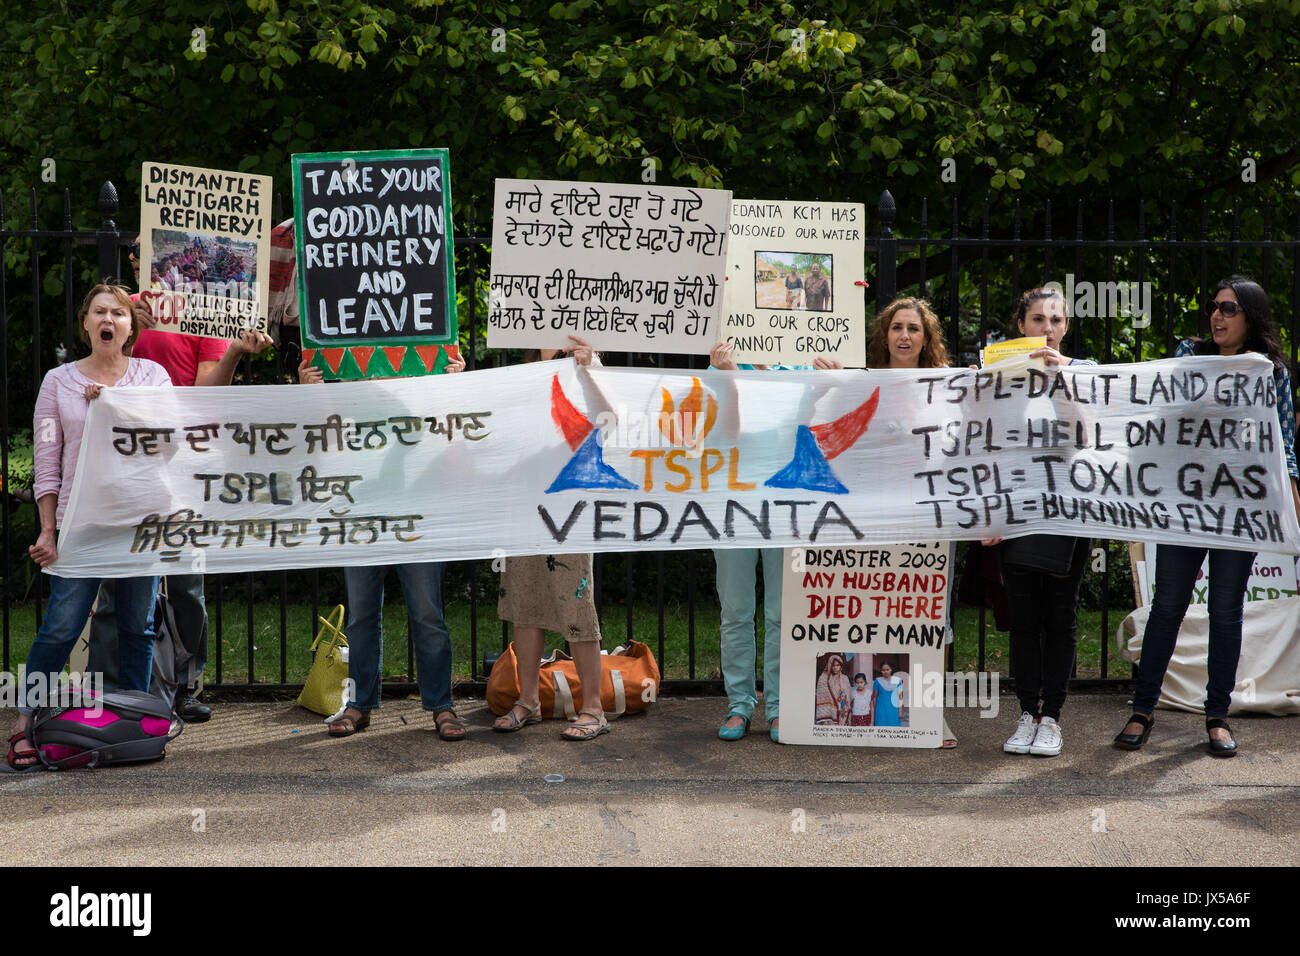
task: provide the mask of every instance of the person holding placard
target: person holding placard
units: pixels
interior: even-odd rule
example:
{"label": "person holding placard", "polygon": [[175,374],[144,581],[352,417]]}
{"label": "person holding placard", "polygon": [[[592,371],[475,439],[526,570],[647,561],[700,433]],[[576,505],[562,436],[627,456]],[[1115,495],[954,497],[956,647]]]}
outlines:
{"label": "person holding placard", "polygon": [[[560,632],[569,643],[578,676],[582,698],[577,717],[562,731],[561,738],[571,741],[590,741],[610,731],[599,694],[602,680],[600,623],[594,604],[592,554],[515,556],[506,558],[500,585],[498,617],[514,624],[515,653],[520,696],[508,712],[494,722],[493,729],[507,734],[541,722],[539,677],[546,630]],[[548,361],[568,352],[583,367],[599,363],[598,355],[589,343],[571,334],[572,344],[560,349],[528,350],[524,361]]]}
{"label": "person holding placard", "polygon": [[[714,549],[717,586],[720,604],[720,656],[724,685],[729,701],[729,711],[718,731],[719,738],[728,741],[740,740],[747,732],[757,703],[755,672],[757,644],[754,622],[757,567],[761,562],[764,588],[764,699],[770,739],[779,743],[779,701],[781,610],[784,550],[780,548],[740,548],[736,549]],[[733,358],[734,346],[723,340],[710,349],[710,367],[717,370],[793,370],[795,366],[737,364]]]}
{"label": "person holding placard", "polygon": [[[347,638],[350,698],[344,701],[344,709],[327,721],[330,737],[346,737],[366,729],[371,721],[370,712],[381,705],[384,583],[390,569],[396,570],[407,607],[408,637],[413,647],[422,709],[432,714],[439,739],[449,742],[464,740],[468,728],[454,710],[451,685],[452,647],[445,619],[442,592],[445,562],[435,561],[388,565],[348,566],[343,569],[348,611],[345,633]],[[297,368],[300,384],[320,384],[324,375],[304,359]],[[466,367],[463,358],[450,356],[444,373],[459,373]]]}
{"label": "person holding placard", "polygon": [[[139,320],[127,289],[101,283],[90,290],[78,312],[82,339],[92,347],[90,356],[55,368],[45,375],[36,403],[34,419],[34,487],[41,529],[29,554],[43,568],[57,560],[57,529],[62,522],[74,480],[90,402],[109,386],[171,386],[167,371],[150,360],[129,357],[125,352],[140,332]],[[19,718],[9,742],[8,763],[14,770],[27,770],[42,765],[26,734],[39,701],[39,683],[54,686],[87,620],[101,584],[101,578],[67,578],[52,574],[45,614],[26,661],[26,683]],[[154,644],[153,613],[159,577],[118,578],[114,583],[119,613],[117,623],[117,655],[121,687],[145,692],[149,685]]]}
{"label": "person holding placard", "polygon": [[[875,369],[925,369],[948,368],[948,355],[938,318],[927,300],[913,297],[902,297],[894,300],[878,313],[867,349],[867,367]],[[956,748],[957,741],[945,718],[942,743],[944,749]],[[843,369],[844,365],[837,360],[818,358],[813,362],[817,369]],[[949,568],[954,564],[955,546],[949,548]],[[952,641],[952,627],[947,632],[947,643]]]}
{"label": "person holding placard", "polygon": [[[1209,579],[1207,597],[1209,620],[1208,678],[1205,710],[1209,752],[1216,757],[1233,757],[1238,749],[1227,718],[1241,647],[1245,593],[1255,552],[1158,544],[1156,559],[1156,588],[1141,647],[1131,715],[1123,731],[1114,738],[1116,748],[1135,751],[1144,745],[1153,725],[1153,713],[1199,571],[1209,551]],[[1252,280],[1234,274],[1219,283],[1212,300],[1206,303],[1212,334],[1210,340],[1182,340],[1174,357],[1201,355],[1237,355],[1247,351],[1261,353],[1271,359],[1286,462],[1298,515],[1300,510],[1295,449],[1295,422],[1291,386],[1278,332],[1265,290]]]}
{"label": "person holding placard", "polygon": [[[139,334],[127,349],[132,357],[154,361],[166,370],[174,387],[230,385],[239,363],[245,356],[258,355],[273,343],[267,333],[245,329],[235,341],[155,330],[157,321],[139,293],[132,296],[140,327]],[[208,627],[203,573],[167,574],[166,597],[174,616],[180,641],[191,656],[186,679],[177,686],[175,710],[187,723],[205,722],[211,718],[211,708],[196,697],[207,659]],[[100,589],[91,623],[87,670],[104,674],[106,690],[116,686],[116,624],[113,586],[106,584]],[[140,272],[138,239],[128,254],[138,283]]]}
{"label": "person holding placard", "polygon": [[[984,540],[985,545],[1000,544],[999,559],[1010,612],[1010,649],[1021,716],[1003,747],[1005,753],[1057,756],[1064,746],[1059,721],[1076,655],[1078,595],[1090,547],[1090,539],[1037,533],[1005,541],[999,538]],[[1095,365],[1094,360],[1069,358],[1060,350],[1070,325],[1064,297],[1059,290],[1047,286],[1028,290],[1019,297],[1011,322],[1022,336],[1046,338],[1045,345],[1027,356],[1041,359],[1046,366]]]}

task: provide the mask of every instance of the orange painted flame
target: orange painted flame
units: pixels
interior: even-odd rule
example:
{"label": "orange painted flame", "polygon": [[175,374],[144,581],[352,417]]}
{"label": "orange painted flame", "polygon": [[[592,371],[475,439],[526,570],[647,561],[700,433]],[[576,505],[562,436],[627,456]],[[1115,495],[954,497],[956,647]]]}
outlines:
{"label": "orange painted flame", "polygon": [[660,431],[672,445],[699,450],[716,421],[718,409],[717,400],[711,395],[706,395],[698,378],[693,378],[693,386],[680,404],[675,407],[672,395],[666,388],[662,389],[663,402],[659,422]]}

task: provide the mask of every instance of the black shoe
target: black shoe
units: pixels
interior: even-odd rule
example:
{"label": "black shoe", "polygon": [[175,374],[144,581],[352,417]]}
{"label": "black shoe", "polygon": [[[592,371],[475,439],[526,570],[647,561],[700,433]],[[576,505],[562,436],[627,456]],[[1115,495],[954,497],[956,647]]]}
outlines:
{"label": "black shoe", "polygon": [[1206,721],[1207,734],[1211,729],[1222,728],[1229,733],[1230,739],[1225,741],[1213,737],[1209,737],[1209,752],[1215,757],[1231,757],[1236,755],[1237,745],[1235,739],[1231,739],[1232,731],[1226,720],[1219,718],[1211,718]]}
{"label": "black shoe", "polygon": [[177,699],[176,712],[186,723],[199,723],[208,721],[211,717],[212,711],[208,705],[204,704],[195,697],[186,695]]}
{"label": "black shoe", "polygon": [[1137,713],[1132,713],[1126,723],[1140,723],[1143,727],[1142,734],[1130,734],[1122,732],[1114,738],[1114,746],[1119,749],[1130,750],[1139,750],[1145,743],[1149,735],[1154,722],[1153,718],[1149,718]]}

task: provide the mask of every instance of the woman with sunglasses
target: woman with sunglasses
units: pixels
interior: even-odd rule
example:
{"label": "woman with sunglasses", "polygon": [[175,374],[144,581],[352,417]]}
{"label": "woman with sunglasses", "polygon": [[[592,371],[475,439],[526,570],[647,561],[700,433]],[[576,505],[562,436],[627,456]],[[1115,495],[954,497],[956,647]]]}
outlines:
{"label": "woman with sunglasses", "polygon": [[[1207,598],[1209,618],[1208,682],[1205,709],[1210,754],[1220,757],[1234,757],[1238,746],[1226,721],[1241,645],[1245,591],[1254,557],[1254,552],[1161,544],[1157,548],[1155,593],[1143,639],[1135,686],[1132,716],[1113,744],[1119,749],[1138,750],[1146,741],[1153,724],[1153,713],[1184,615],[1190,603],[1197,574],[1208,551],[1209,579]],[[1273,362],[1278,414],[1294,499],[1298,474],[1294,446],[1295,425],[1291,386],[1282,353],[1280,339],[1265,291],[1253,280],[1234,274],[1218,284],[1213,301],[1207,304],[1212,336],[1207,340],[1183,340],[1174,357],[1197,355],[1235,355],[1250,351],[1261,353]]]}

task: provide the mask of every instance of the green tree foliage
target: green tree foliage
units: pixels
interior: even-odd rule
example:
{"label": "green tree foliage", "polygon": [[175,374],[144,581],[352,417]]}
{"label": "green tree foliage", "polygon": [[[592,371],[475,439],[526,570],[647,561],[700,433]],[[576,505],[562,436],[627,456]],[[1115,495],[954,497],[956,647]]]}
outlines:
{"label": "green tree foliage", "polygon": [[[459,230],[490,215],[492,181],[501,176],[639,181],[649,165],[661,183],[727,187],[740,197],[874,202],[886,185],[899,203],[898,234],[918,235],[921,196],[928,196],[930,234],[947,235],[956,203],[964,235],[979,230],[981,204],[988,197],[991,235],[1010,234],[1015,199],[1026,209],[1025,235],[1043,235],[1045,202],[1053,201],[1053,234],[1070,236],[1080,213],[1090,236],[1105,235],[1108,210],[1098,197],[1112,197],[1115,236],[1134,236],[1140,199],[1146,200],[1146,234],[1167,234],[1170,201],[1188,211],[1181,235],[1194,227],[1203,200],[1217,229],[1234,199],[1243,201],[1242,234],[1259,234],[1264,207],[1273,205],[1275,226],[1290,227],[1300,176],[1300,125],[1295,114],[1298,0],[1029,1],[1009,8],[899,0],[797,4],[572,0],[545,7],[498,1],[248,0],[220,7],[192,0],[58,0],[12,10],[0,48],[0,170],[8,223],[28,220],[23,188],[40,183],[45,159],[55,161],[58,186],[72,189],[75,226],[94,227],[92,200],[106,177],[119,185],[123,228],[135,222],[140,162],[148,159],[272,174],[287,200],[290,154],[306,151],[441,146],[451,148],[454,210]],[[43,221],[60,218],[58,192],[44,189]],[[981,310],[968,285],[956,293],[966,317]],[[27,250],[8,244],[7,263],[21,276]],[[899,283],[914,285],[920,269],[906,262]],[[989,311],[1001,315],[1012,291],[1007,284]]]}

